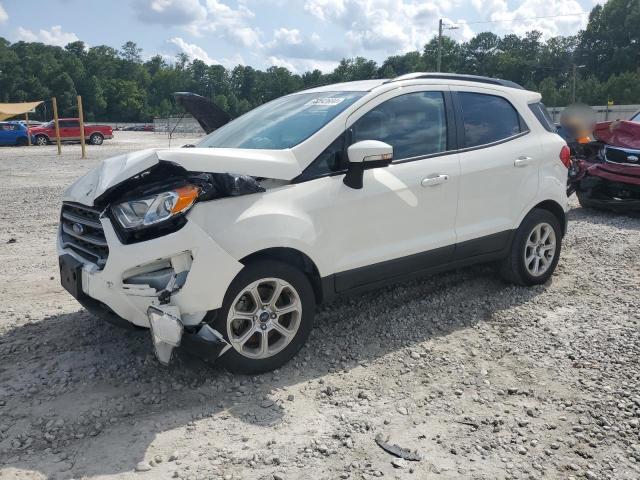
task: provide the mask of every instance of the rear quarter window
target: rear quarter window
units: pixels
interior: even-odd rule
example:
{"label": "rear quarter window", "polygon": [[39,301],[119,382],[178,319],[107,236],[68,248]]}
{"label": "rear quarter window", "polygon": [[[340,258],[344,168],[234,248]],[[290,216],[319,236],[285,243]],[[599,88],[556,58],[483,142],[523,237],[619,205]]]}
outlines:
{"label": "rear quarter window", "polygon": [[530,109],[540,123],[546,130],[550,132],[557,133],[557,129],[555,125],[551,116],[545,106],[542,102],[537,102],[528,105]]}

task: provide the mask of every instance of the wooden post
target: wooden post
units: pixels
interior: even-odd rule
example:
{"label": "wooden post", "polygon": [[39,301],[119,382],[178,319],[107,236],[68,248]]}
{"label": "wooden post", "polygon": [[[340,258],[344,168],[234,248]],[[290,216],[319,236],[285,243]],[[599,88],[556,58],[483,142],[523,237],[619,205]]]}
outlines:
{"label": "wooden post", "polygon": [[81,145],[82,155],[82,159],[86,159],[85,144],[85,134],[83,116],[82,98],[78,94],[77,98],[79,118],[80,132]]}
{"label": "wooden post", "polygon": [[31,139],[29,124],[29,121],[28,112],[26,112],[25,115],[26,126],[27,130],[28,146],[32,146]]}
{"label": "wooden post", "polygon": [[53,113],[54,117],[54,122],[56,134],[56,139],[57,145],[58,155],[61,155],[61,144],[59,128],[58,114],[56,97],[53,97],[52,100]]}

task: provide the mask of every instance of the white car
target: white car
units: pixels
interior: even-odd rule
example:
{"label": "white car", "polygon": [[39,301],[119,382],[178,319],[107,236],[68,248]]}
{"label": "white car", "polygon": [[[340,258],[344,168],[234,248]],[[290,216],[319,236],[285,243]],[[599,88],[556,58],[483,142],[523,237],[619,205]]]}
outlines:
{"label": "white car", "polygon": [[504,278],[522,286],[546,283],[556,267],[566,226],[568,146],[557,134],[540,101],[540,95],[503,80],[452,74],[414,73],[390,80],[359,81],[314,88],[273,100],[212,132],[192,148],[152,149],[111,158],[73,184],[64,195],[58,243],[62,284],[87,308],[113,320],[150,328],[158,360],[168,364],[176,347],[219,362],[231,371],[256,373],[276,369],[297,353],[311,332],[316,305],[341,295],[479,262],[499,261]]}

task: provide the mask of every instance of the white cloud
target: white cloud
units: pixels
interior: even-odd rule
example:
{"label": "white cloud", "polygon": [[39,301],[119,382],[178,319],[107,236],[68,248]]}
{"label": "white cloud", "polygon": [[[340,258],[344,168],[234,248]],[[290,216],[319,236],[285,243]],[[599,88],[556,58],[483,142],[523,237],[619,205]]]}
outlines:
{"label": "white cloud", "polygon": [[198,0],[137,0],[133,5],[134,10],[141,21],[152,24],[173,25],[190,25],[195,22],[206,20],[207,11]]}
{"label": "white cloud", "polygon": [[260,37],[261,33],[259,29],[250,26],[250,22],[254,19],[255,15],[249,8],[244,5],[240,4],[235,9],[217,0],[206,0],[206,5],[207,17],[204,21],[196,22],[190,25],[189,30],[193,35],[200,35],[205,32],[213,32],[234,43],[246,47],[261,47]]}
{"label": "white cloud", "polygon": [[319,60],[309,59],[304,59],[286,58],[275,56],[268,56],[268,63],[273,66],[285,67],[294,73],[300,74],[317,69],[325,73],[332,72],[338,65],[338,61]]}
{"label": "white cloud", "polygon": [[0,24],[6,22],[8,19],[9,18],[7,13],[2,4],[0,2]]}
{"label": "white cloud", "polygon": [[[474,8],[489,20],[496,22],[492,24],[478,24],[479,30],[489,29],[501,34],[512,33],[523,35],[527,32],[534,30],[540,31],[545,39],[553,36],[573,34],[585,26],[588,20],[588,15],[573,15],[585,11],[585,10],[577,0],[547,0],[543,2],[522,2],[517,8],[509,10],[506,0],[471,0]],[[549,18],[552,14],[555,18]]]}
{"label": "white cloud", "polygon": [[61,25],[52,26],[50,30],[41,29],[37,32],[36,32],[18,26],[17,33],[18,40],[21,40],[29,42],[40,42],[51,45],[63,47],[69,43],[74,42],[79,40],[76,34],[71,32],[63,32]]}
{"label": "white cloud", "polygon": [[270,56],[270,60],[271,64],[276,65],[271,59],[281,63],[287,59],[307,60],[322,61],[331,61],[336,62],[350,53],[347,50],[334,47],[327,47],[320,37],[317,33],[312,33],[311,36],[305,36],[297,29],[280,28],[274,31],[272,40],[264,45],[264,49]]}
{"label": "white cloud", "polygon": [[298,29],[294,29],[280,28],[274,32],[274,42],[279,43],[284,43],[288,44],[293,45],[301,44],[302,42],[300,31]]}
{"label": "white cloud", "polygon": [[345,38],[351,48],[357,51],[376,50],[391,54],[419,49],[437,32],[437,21],[452,4],[446,1],[441,2],[412,0],[306,0],[304,9],[321,20],[335,24],[345,30]]}
{"label": "white cloud", "polygon": [[197,45],[186,42],[183,38],[179,37],[173,37],[168,42],[177,46],[180,51],[188,55],[191,60],[200,60],[208,65],[215,64],[219,63],[208,55],[208,54],[204,49]]}

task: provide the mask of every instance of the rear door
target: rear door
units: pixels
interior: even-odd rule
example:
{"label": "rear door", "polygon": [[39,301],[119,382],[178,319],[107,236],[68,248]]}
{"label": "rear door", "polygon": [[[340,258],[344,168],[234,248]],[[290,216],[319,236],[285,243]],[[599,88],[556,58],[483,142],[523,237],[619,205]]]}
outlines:
{"label": "rear door", "polygon": [[459,136],[461,140],[460,161],[461,167],[460,190],[456,228],[459,245],[456,253],[460,258],[498,251],[506,246],[509,236],[522,212],[534,199],[537,193],[539,182],[540,145],[536,136],[532,134],[512,103],[502,91],[477,87],[452,87],[455,101]]}

